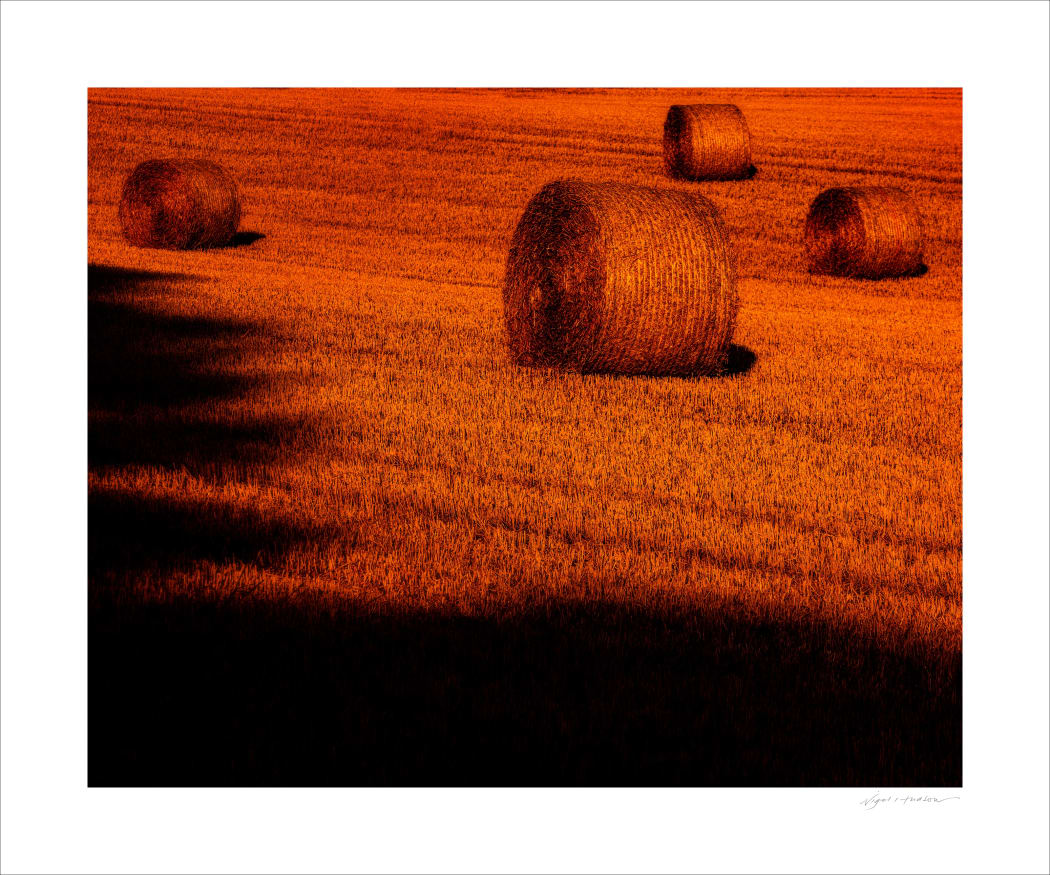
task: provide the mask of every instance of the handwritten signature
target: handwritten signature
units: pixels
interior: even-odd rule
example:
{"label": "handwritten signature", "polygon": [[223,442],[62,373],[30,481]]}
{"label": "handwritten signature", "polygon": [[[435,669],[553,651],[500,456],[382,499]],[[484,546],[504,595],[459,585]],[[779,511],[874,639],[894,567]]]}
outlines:
{"label": "handwritten signature", "polygon": [[941,803],[953,800],[961,800],[961,796],[938,797],[929,795],[881,795],[877,792],[871,796],[861,801],[861,805],[868,811],[874,810],[881,805],[892,804],[906,805],[920,803],[918,804]]}

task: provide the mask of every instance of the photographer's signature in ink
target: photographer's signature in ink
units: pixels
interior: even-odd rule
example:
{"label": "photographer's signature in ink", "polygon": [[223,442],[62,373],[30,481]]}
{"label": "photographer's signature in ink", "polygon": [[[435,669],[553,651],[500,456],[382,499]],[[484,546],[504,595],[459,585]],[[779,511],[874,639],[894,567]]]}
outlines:
{"label": "photographer's signature in ink", "polygon": [[882,795],[878,791],[860,802],[868,812],[882,805],[898,805],[935,804],[955,800],[960,800],[961,796],[952,796],[914,795],[907,794],[899,795]]}

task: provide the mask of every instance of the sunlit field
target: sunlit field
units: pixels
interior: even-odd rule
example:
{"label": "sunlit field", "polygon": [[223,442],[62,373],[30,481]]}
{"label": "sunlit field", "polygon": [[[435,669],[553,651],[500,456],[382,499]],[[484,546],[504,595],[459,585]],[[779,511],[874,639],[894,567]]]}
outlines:
{"label": "sunlit field", "polygon": [[[961,783],[961,482],[962,96],[960,91],[700,91],[98,90],[88,92],[89,508],[89,781],[94,785],[491,785],[948,785]],[[694,379],[586,375],[514,366],[505,348],[501,291],[510,235],[530,196],[560,177],[700,191],[723,213],[737,268],[740,308],[726,376]],[[916,198],[925,228],[925,273],[896,281],[811,276],[803,259],[802,228],[812,198],[829,185],[896,185]],[[134,248],[123,239],[116,212],[123,181],[140,160],[174,156],[209,159],[229,168],[243,195],[241,232],[230,247],[189,253]],[[689,183],[666,178],[661,155],[662,122],[671,103],[736,103],[747,117],[757,175],[746,181]]]}

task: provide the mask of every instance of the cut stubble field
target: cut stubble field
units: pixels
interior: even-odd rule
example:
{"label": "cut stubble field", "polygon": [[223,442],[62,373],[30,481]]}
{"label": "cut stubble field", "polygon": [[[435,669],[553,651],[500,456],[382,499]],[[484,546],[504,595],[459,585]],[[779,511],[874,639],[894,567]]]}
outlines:
{"label": "cut stubble field", "polygon": [[[952,785],[961,783],[961,374],[961,91],[701,91],[91,90],[88,97],[89,559],[89,781],[93,784],[469,784]],[[505,350],[501,290],[510,236],[527,201],[542,185],[563,177],[700,191],[723,213],[736,265],[741,303],[727,376],[689,379],[584,375],[514,366]],[[810,276],[803,259],[802,228],[812,198],[829,185],[894,185],[912,194],[923,216],[927,273],[878,282]],[[135,249],[122,239],[116,208],[124,179],[140,160],[173,156],[214,160],[230,170],[243,194],[242,232],[230,247],[193,253]],[[736,103],[749,121],[757,174],[747,181],[692,183],[666,179],[661,158],[662,123],[671,103]]]}

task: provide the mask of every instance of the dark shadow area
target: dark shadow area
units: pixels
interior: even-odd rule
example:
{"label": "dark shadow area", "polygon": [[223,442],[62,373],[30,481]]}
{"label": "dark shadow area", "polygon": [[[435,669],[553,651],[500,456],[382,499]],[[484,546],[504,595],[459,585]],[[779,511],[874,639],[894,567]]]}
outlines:
{"label": "dark shadow area", "polygon": [[[250,589],[286,570],[297,546],[332,547],[334,556],[369,547],[358,523],[320,527],[241,499],[216,500],[169,490],[159,497],[114,481],[89,494],[89,783],[93,786],[247,786],[470,785],[955,786],[961,781],[961,660],[861,643],[837,629],[684,612],[629,610],[593,602],[494,620],[418,613],[364,614],[302,596],[268,600]],[[188,277],[89,268],[89,465],[94,469],[144,464],[198,471],[212,481],[235,486],[237,465],[257,467],[288,453],[281,441],[293,440],[307,424],[231,416],[225,404],[256,383],[233,373],[260,329],[248,322],[164,315],[149,298]],[[209,592],[194,599],[167,594],[171,573],[202,562],[251,564],[246,575],[229,568]]]}
{"label": "dark shadow area", "polygon": [[[252,322],[166,314],[157,303],[178,294],[178,285],[199,277],[91,266],[88,272],[88,460],[90,472],[117,471],[130,465],[176,469],[211,480],[236,481],[245,466],[257,469],[284,456],[308,423],[289,417],[252,417],[228,404],[259,384],[259,377],[237,374],[250,343],[258,341],[261,329]],[[94,486],[89,495],[89,571],[92,578],[108,572],[148,567],[167,569],[195,561],[255,561],[310,537],[335,538],[279,520],[268,520],[241,505],[147,496]]]}
{"label": "dark shadow area", "polygon": [[203,277],[191,274],[141,271],[109,266],[89,264],[87,272],[89,300],[103,298],[122,293],[140,292],[145,288],[161,286],[169,288],[181,282],[201,281]]}
{"label": "dark shadow area", "polygon": [[756,354],[748,347],[732,343],[729,348],[726,362],[722,376],[736,377],[746,374],[753,368],[757,360]]}
{"label": "dark shadow area", "polygon": [[114,467],[124,465],[145,465],[168,468],[180,467],[194,473],[220,465],[230,465],[249,461],[257,466],[280,458],[287,440],[304,428],[302,421],[279,418],[253,419],[243,424],[187,419],[164,415],[152,425],[147,426],[139,418],[118,416],[107,417],[95,416],[89,419],[88,436],[88,457],[91,468]]}
{"label": "dark shadow area", "polygon": [[901,654],[852,641],[839,630],[689,615],[666,615],[593,604],[500,620],[419,614],[365,616],[285,602],[269,604],[249,599],[159,605],[96,605],[91,614],[89,654],[89,783],[93,786],[431,786],[699,785],[708,786],[958,786],[961,781],[961,657],[931,665],[929,654]]}
{"label": "dark shadow area", "polygon": [[127,410],[144,405],[171,407],[238,395],[248,390],[253,380],[226,372],[222,366],[235,362],[238,347],[252,329],[251,323],[227,320],[160,315],[121,300],[88,298],[88,394],[90,410]]}
{"label": "dark shadow area", "polygon": [[922,262],[917,268],[904,274],[884,276],[869,276],[852,273],[848,268],[837,270],[816,269],[811,265],[807,265],[805,271],[812,276],[864,280],[870,282],[877,282],[894,279],[916,278],[924,276],[929,272],[929,266]]}
{"label": "dark shadow area", "polygon": [[98,581],[107,573],[152,569],[161,573],[200,561],[253,563],[261,568],[274,567],[288,550],[303,543],[331,543],[337,541],[344,547],[353,547],[360,536],[352,525],[320,527],[278,516],[269,516],[241,503],[204,500],[199,498],[145,497],[123,490],[95,491],[89,495],[88,553],[89,579],[98,587]]}
{"label": "dark shadow area", "polygon": [[677,166],[668,167],[665,162],[663,169],[669,178],[679,181],[696,183],[705,182],[736,182],[750,180],[756,177],[758,173],[758,169],[753,163],[748,167],[742,175],[725,178],[715,178],[697,177],[687,173]]}
{"label": "dark shadow area", "polygon": [[170,410],[197,402],[230,398],[246,391],[256,381],[232,373],[247,341],[258,329],[248,321],[167,315],[158,312],[148,298],[158,292],[169,294],[181,282],[201,280],[191,275],[141,272],[108,267],[88,266],[88,400],[90,413],[129,411],[145,405],[161,406]]}
{"label": "dark shadow area", "polygon": [[757,361],[757,355],[748,347],[736,344],[731,344],[728,349],[725,362],[716,373],[680,373],[676,374],[652,373],[620,374],[599,370],[594,371],[590,370],[582,372],[585,377],[611,378],[628,380],[639,379],[717,379],[740,376],[746,374],[753,368]]}
{"label": "dark shadow area", "polygon": [[267,236],[261,232],[243,231],[238,231],[229,242],[220,248],[237,248],[249,246],[259,240],[263,239]]}

